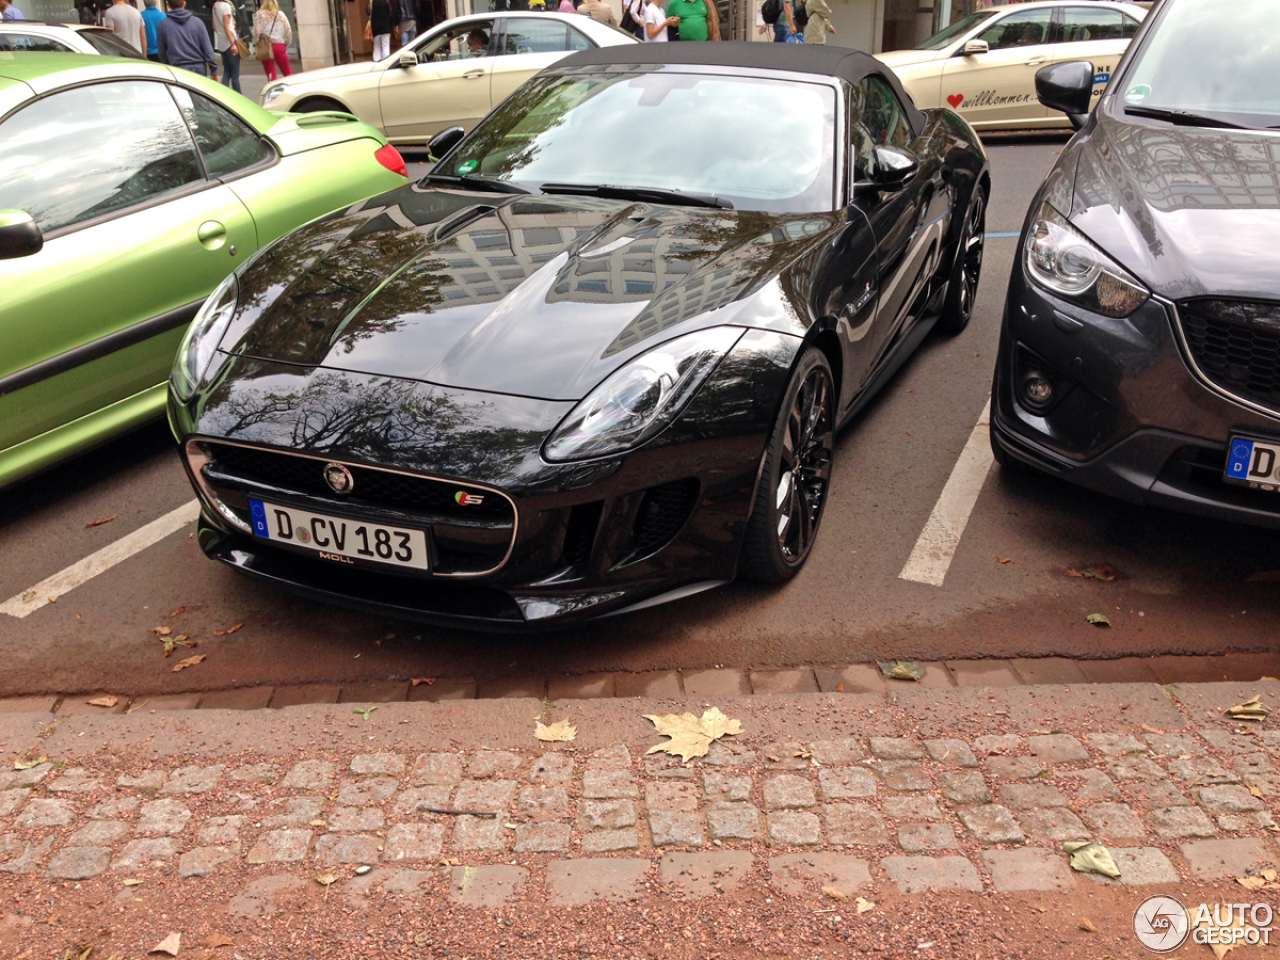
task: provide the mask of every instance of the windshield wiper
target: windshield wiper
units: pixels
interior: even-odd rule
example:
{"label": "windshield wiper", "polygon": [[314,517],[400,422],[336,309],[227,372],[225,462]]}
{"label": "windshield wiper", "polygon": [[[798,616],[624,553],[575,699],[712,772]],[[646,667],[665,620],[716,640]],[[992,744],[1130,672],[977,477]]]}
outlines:
{"label": "windshield wiper", "polygon": [[558,183],[542,183],[540,191],[547,194],[569,194],[626,200],[631,199],[667,204],[733,209],[732,203],[715,195],[647,187]]}
{"label": "windshield wiper", "polygon": [[420,182],[433,182],[466,188],[479,191],[520,194],[528,194],[532,191],[507,181],[483,176],[467,175],[453,175],[433,172],[425,175]]}
{"label": "windshield wiper", "polygon": [[1238,129],[1245,129],[1241,125],[1218,118],[1181,110],[1151,107],[1125,106],[1124,110],[1126,114],[1166,121],[1175,125]]}

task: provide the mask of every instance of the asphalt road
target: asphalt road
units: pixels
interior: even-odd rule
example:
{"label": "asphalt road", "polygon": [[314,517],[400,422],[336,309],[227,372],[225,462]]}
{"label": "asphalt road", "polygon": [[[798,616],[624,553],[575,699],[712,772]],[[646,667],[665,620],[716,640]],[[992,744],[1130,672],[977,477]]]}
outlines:
{"label": "asphalt road", "polygon": [[[899,577],[987,401],[1003,298],[1017,240],[991,237],[974,320],[959,338],[933,336],[839,442],[830,503],[818,544],[804,572],[791,584],[774,590],[739,583],[641,613],[559,633],[519,637],[478,635],[373,619],[297,600],[243,579],[203,558],[186,527],[18,620],[0,613],[0,695],[108,690],[130,694],[189,691],[257,683],[345,682],[423,676],[491,676],[732,666],[753,668],[880,659],[1199,653],[1271,649],[1279,610],[1276,583],[1245,583],[1253,573],[1280,569],[1280,540],[1274,533],[1111,501],[1044,476],[1006,474],[991,466],[941,587]],[[156,424],[0,495],[0,603],[192,499],[165,426]],[[988,233],[1016,233],[1031,195],[1064,140],[990,143],[994,179]],[[207,661],[175,674],[151,628],[164,625],[197,640]],[[1068,578],[1066,569],[1110,563],[1119,577],[1107,583]],[[1105,612],[1113,625],[1108,631],[1084,622],[1090,612]],[[221,638],[213,633],[243,622],[243,628]]]}

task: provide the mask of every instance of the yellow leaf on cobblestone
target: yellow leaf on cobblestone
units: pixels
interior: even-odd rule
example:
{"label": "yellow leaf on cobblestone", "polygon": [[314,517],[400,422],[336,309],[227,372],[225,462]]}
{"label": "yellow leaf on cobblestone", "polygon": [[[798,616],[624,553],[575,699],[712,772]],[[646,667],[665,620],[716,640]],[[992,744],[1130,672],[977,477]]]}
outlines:
{"label": "yellow leaf on cobblestone", "polygon": [[41,755],[40,757],[28,760],[18,759],[14,759],[14,768],[18,770],[24,770],[33,768],[47,761],[47,755]]}
{"label": "yellow leaf on cobblestone", "polygon": [[549,742],[566,742],[574,740],[577,734],[577,728],[571,724],[569,720],[563,719],[547,726],[539,720],[535,720],[535,729],[534,734],[537,739]]}
{"label": "yellow leaf on cobblestone", "polygon": [[1277,871],[1273,869],[1264,869],[1259,872],[1265,881],[1270,882],[1275,882],[1277,878]]}
{"label": "yellow leaf on cobblestone", "polygon": [[894,661],[892,662],[877,662],[879,669],[887,678],[914,681],[922,680],[924,673],[923,668],[914,662],[904,661]]}
{"label": "yellow leaf on cobblestone", "polygon": [[843,902],[847,902],[850,898],[836,887],[824,886],[821,889],[824,896],[828,898]]}
{"label": "yellow leaf on cobblestone", "polygon": [[172,667],[172,672],[178,672],[185,668],[199,664],[206,659],[207,655],[202,654],[192,656],[180,661]]}
{"label": "yellow leaf on cobblestone", "polygon": [[108,708],[113,707],[118,703],[118,698],[114,696],[108,695],[91,699],[85,702],[89,705],[99,706]]}
{"label": "yellow leaf on cobblestone", "polygon": [[1092,872],[1115,878],[1120,878],[1120,871],[1108,849],[1102,843],[1094,842],[1070,842],[1062,844],[1062,849],[1071,855],[1070,866],[1078,872]]}
{"label": "yellow leaf on cobblestone", "polygon": [[1245,702],[1229,707],[1223,713],[1232,719],[1243,720],[1260,721],[1266,718],[1270,711],[1260,704],[1260,695],[1256,695]]}
{"label": "yellow leaf on cobblestone", "polygon": [[152,628],[152,632],[161,637],[167,636],[172,633],[172,628],[165,626],[157,626]]}
{"label": "yellow leaf on cobblestone", "polygon": [[856,913],[862,914],[870,911],[875,908],[876,904],[860,896],[855,899]]}
{"label": "yellow leaf on cobblestone", "polygon": [[135,878],[129,878],[122,881],[124,886],[129,887],[140,885],[145,882],[143,879]]}
{"label": "yellow leaf on cobblestone", "polygon": [[314,877],[315,881],[326,887],[327,887],[342,878],[340,873],[330,870],[318,874]]}
{"label": "yellow leaf on cobblestone", "polygon": [[1096,932],[1096,927],[1087,917],[1081,919],[1080,928],[1081,929],[1087,932]]}
{"label": "yellow leaf on cobblestone", "polygon": [[224,946],[231,946],[235,944],[231,937],[217,933],[212,933],[204,940],[204,946],[208,948],[212,949]]}
{"label": "yellow leaf on cobblestone", "polygon": [[165,953],[171,956],[177,956],[180,949],[181,935],[177,932],[171,932],[167,937],[149,951],[147,953]]}
{"label": "yellow leaf on cobblestone", "polygon": [[[1224,903],[1219,905],[1202,905],[1195,916],[1200,918],[1200,922],[1196,923],[1193,918],[1192,935],[1190,939],[1194,940],[1197,930],[1203,928],[1214,933],[1216,939],[1228,940],[1228,943],[1208,943],[1217,960],[1222,960],[1236,945],[1230,942],[1232,931],[1239,930],[1242,943],[1245,925],[1232,905]],[[1214,920],[1215,912],[1232,918],[1231,926],[1218,926]]]}
{"label": "yellow leaf on cobblestone", "polygon": [[1236,878],[1236,882],[1247,889],[1253,890],[1262,888],[1266,882],[1262,877],[1250,877],[1244,877]]}
{"label": "yellow leaf on cobblestone", "polygon": [[643,715],[654,724],[660,734],[670,737],[669,741],[652,747],[645,753],[664,752],[680,756],[684,762],[707,754],[711,743],[726,735],[735,735],[742,732],[740,721],[729,718],[714,706],[704,712],[700,719],[692,714]]}

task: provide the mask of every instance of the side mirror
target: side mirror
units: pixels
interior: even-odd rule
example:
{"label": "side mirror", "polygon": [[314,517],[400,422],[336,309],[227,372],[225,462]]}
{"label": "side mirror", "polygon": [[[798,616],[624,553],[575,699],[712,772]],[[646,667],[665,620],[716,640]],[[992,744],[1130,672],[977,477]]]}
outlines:
{"label": "side mirror", "polygon": [[427,148],[429,156],[436,161],[442,158],[454,148],[464,136],[465,132],[463,126],[452,126],[438,133],[429,141]]}
{"label": "side mirror", "polygon": [[1066,114],[1074,129],[1079,130],[1090,112],[1095,71],[1092,63],[1085,61],[1069,61],[1049,65],[1038,70],[1035,77],[1035,86],[1038,100],[1042,105]]}
{"label": "side mirror", "polygon": [[405,51],[400,54],[399,61],[399,67],[406,69],[416,67],[419,62],[416,53],[411,51]]}
{"label": "side mirror", "polygon": [[874,171],[871,182],[876,188],[886,191],[895,191],[900,189],[917,173],[919,165],[917,157],[910,151],[900,147],[885,144],[873,148]]}
{"label": "side mirror", "polygon": [[989,53],[989,45],[987,41],[977,39],[973,39],[966,42],[960,51],[963,56],[970,56]]}
{"label": "side mirror", "polygon": [[15,210],[0,210],[0,259],[14,259],[30,256],[39,252],[43,246],[43,237],[39,226],[27,212]]}

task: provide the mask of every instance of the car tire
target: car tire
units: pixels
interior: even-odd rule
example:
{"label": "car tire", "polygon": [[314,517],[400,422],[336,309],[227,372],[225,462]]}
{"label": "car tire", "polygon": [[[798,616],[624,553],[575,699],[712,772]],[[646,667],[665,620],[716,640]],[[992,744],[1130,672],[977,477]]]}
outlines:
{"label": "car tire", "polygon": [[786,390],[767,447],[752,514],[747,527],[739,569],[741,576],[758,582],[779,583],[792,579],[804,564],[816,538],[830,489],[836,394],[830,365],[821,350],[809,345],[802,353]]}
{"label": "car tire", "polygon": [[970,199],[955,256],[942,313],[936,325],[939,331],[952,335],[960,333],[967,327],[971,318],[981,271],[985,239],[986,188],[979,184],[974,190]]}
{"label": "car tire", "polygon": [[305,113],[325,111],[350,112],[345,106],[335,100],[324,97],[311,97],[301,101],[292,108],[290,112],[299,113]]}

